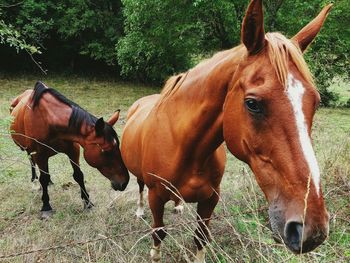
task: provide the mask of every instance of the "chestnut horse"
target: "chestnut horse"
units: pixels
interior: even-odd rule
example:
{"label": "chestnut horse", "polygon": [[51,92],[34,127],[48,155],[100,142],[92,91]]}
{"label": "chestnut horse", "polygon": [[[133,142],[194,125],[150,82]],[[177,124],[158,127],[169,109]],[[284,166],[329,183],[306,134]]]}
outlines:
{"label": "chestnut horse", "polygon": [[178,202],[180,196],[187,202],[198,202],[197,210],[199,226],[196,231],[197,261],[204,262],[206,242],[209,238],[208,227],[211,215],[219,199],[220,185],[226,160],[223,142],[225,142],[231,153],[250,166],[269,204],[269,217],[274,235],[282,238],[286,246],[295,253],[311,251],[323,242],[328,234],[329,216],[324,203],[320,182],[320,173],[311,142],[311,128],[314,114],[320,99],[311,75],[302,54],[318,33],[332,5],[324,8],[319,15],[290,40],[279,33],[264,33],[262,0],[251,0],[243,22],[241,38],[243,44],[232,49],[220,52],[185,73],[169,79],[160,95],[153,95],[142,98],[133,104],[128,113],[128,118],[123,134],[121,145],[122,156],[127,167],[137,178],[140,188],[140,196],[138,214],[142,214],[143,188],[145,183],[149,189],[148,199],[153,218],[153,233],[154,245],[151,251],[152,262],[160,261],[160,245],[166,234],[163,221],[164,205],[169,199]]}
{"label": "chestnut horse", "polygon": [[32,180],[36,178],[35,171],[35,164],[37,164],[40,170],[40,176],[39,180],[42,187],[42,197],[43,205],[41,210],[43,219],[49,217],[52,212],[52,208],[49,202],[48,187],[50,180],[50,176],[48,166],[48,159],[59,152],[64,153],[69,157],[71,165],[73,168],[73,177],[80,187],[81,191],[81,197],[84,202],[84,206],[88,208],[92,206],[84,184],[84,176],[79,165],[80,145],[84,150],[84,157],[88,164],[96,168],[106,177],[111,181],[112,187],[116,190],[124,190],[128,184],[129,178],[129,174],[123,162],[119,148],[119,141],[116,133],[112,126],[116,123],[119,117],[119,109],[106,123],[102,118],[98,119],[73,102],[69,100],[55,90],[47,87],[42,82],[37,82],[35,86],[34,90],[27,90],[12,101],[10,111],[14,119],[11,125],[11,134],[14,141],[21,149],[27,151],[29,157],[32,165]]}

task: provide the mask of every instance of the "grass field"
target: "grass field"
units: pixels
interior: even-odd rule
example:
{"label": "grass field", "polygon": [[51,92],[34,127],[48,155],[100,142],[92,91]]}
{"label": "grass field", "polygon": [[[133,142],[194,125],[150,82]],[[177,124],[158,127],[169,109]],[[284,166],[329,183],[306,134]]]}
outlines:
{"label": "grass field", "polygon": [[[32,190],[30,180],[30,166],[25,153],[21,152],[11,140],[7,129],[9,104],[12,98],[27,88],[33,88],[36,77],[26,77],[12,78],[0,77],[0,262],[149,262],[149,252],[152,243],[149,232],[152,219],[150,211],[146,208],[144,220],[136,219],[134,215],[137,205],[138,189],[133,176],[125,192],[114,192],[106,179],[82,160],[82,169],[86,176],[87,189],[95,206],[91,211],[84,211],[78,187],[71,176],[72,172],[67,157],[59,155],[50,159],[50,170],[54,184],[49,189],[51,203],[56,212],[50,220],[44,221],[39,219],[39,211],[41,207],[41,192]],[[248,167],[230,155],[228,161],[222,185],[221,199],[215,211],[215,217],[211,225],[213,240],[208,249],[207,262],[350,262],[350,110],[320,109],[316,115],[313,135],[315,148],[322,174],[323,191],[331,217],[330,226],[330,235],[323,245],[307,255],[296,256],[290,253],[283,245],[277,244],[273,241],[268,225],[267,204]],[[116,109],[121,108],[122,120],[116,126],[119,136],[127,109],[136,99],[145,95],[158,92],[160,89],[119,82],[76,78],[50,77],[43,80],[50,86],[55,88],[97,116],[109,117]],[[166,205],[165,218],[169,233],[162,246],[163,262],[186,262],[192,259],[194,250],[193,237],[195,210],[192,204],[186,205],[184,215],[172,214],[173,203]],[[17,253],[21,255],[4,258],[3,256]]]}

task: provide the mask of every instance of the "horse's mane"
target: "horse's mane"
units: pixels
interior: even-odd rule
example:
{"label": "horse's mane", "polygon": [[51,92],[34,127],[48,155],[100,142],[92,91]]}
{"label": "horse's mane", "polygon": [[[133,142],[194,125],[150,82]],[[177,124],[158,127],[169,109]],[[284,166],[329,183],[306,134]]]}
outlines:
{"label": "horse's mane", "polygon": [[288,61],[290,60],[294,63],[298,70],[305,80],[314,85],[313,77],[304,59],[301,51],[297,45],[293,41],[289,40],[283,35],[279,33],[266,33],[265,38],[268,43],[267,47],[268,51],[268,55],[271,63],[274,68],[279,80],[284,87],[287,87],[288,71]]}
{"label": "horse's mane", "polygon": [[[298,70],[305,80],[314,85],[314,81],[311,73],[304,59],[301,51],[296,44],[292,41],[288,39],[280,33],[276,32],[274,33],[268,33],[264,36],[267,42],[267,53],[270,61],[274,69],[279,80],[284,87],[287,87],[288,71],[288,61],[290,60],[294,63]],[[186,77],[188,72],[186,73],[181,73],[177,75],[170,77],[166,82],[161,92],[161,97],[158,104],[159,105],[168,98],[171,94],[175,93],[184,81]],[[207,59],[206,62],[211,59]],[[243,45],[237,46],[239,47]]]}
{"label": "horse's mane", "polygon": [[188,73],[187,71],[186,73],[182,73],[178,74],[179,75],[172,76],[167,80],[160,94],[161,96],[161,97],[157,105],[159,106],[160,105],[172,94],[179,88],[185,79]]}
{"label": "horse's mane", "polygon": [[73,102],[54,89],[48,87],[42,82],[38,81],[35,86],[32,97],[32,107],[33,109],[39,105],[40,100],[45,93],[49,93],[61,102],[71,107],[72,109],[72,113],[70,117],[68,126],[69,130],[74,132],[79,133],[81,127],[83,123],[90,125],[95,125],[97,118],[82,108],[77,104]]}

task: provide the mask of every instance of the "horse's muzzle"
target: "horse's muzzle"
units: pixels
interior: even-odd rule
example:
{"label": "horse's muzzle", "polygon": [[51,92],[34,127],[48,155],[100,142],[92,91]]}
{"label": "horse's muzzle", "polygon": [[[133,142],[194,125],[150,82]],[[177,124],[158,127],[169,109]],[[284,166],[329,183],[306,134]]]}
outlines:
{"label": "horse's muzzle", "polygon": [[307,225],[305,225],[301,222],[296,222],[292,221],[286,223],[284,233],[284,241],[287,247],[293,252],[297,254],[302,253],[306,253],[314,249],[324,242],[328,235],[328,228],[324,230],[318,229],[314,230],[310,229]]}
{"label": "horse's muzzle", "polygon": [[320,245],[327,238],[328,234],[328,221],[324,226],[323,224],[319,225],[312,226],[307,224],[304,225],[301,220],[285,220],[283,210],[271,210],[270,208],[269,212],[271,228],[273,232],[274,239],[278,242],[283,242],[292,252],[297,254],[304,253],[311,251]]}
{"label": "horse's muzzle", "polygon": [[124,191],[128,184],[129,180],[126,181],[121,183],[113,182],[111,182],[111,184],[112,188],[116,191]]}

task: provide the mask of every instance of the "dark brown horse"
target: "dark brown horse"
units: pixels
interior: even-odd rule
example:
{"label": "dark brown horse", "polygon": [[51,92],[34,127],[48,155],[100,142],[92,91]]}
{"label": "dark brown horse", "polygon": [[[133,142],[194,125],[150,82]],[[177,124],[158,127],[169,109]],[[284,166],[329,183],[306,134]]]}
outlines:
{"label": "dark brown horse", "polygon": [[152,95],[139,100],[130,108],[126,125],[123,133],[121,150],[126,166],[137,177],[140,188],[140,196],[138,214],[142,214],[142,191],[145,183],[149,189],[148,199],[153,217],[153,233],[154,245],[151,251],[152,262],[160,261],[160,245],[166,234],[163,221],[164,205],[169,199],[178,202],[180,196],[187,202],[198,202],[197,210],[199,226],[196,231],[197,261],[204,262],[206,242],[209,238],[207,228],[213,211],[219,199],[220,183],[223,175],[226,158],[223,143],[225,141],[229,150],[241,160],[249,164],[269,204],[270,221],[274,235],[281,237],[288,248],[295,253],[311,251],[327,238],[329,216],[325,207],[320,182],[320,173],[311,142],[311,130],[314,113],[319,103],[320,98],[302,54],[318,33],[332,5],[326,6],[318,16],[290,40],[278,33],[264,33],[262,0],[252,0],[244,18],[241,36],[242,44],[232,49],[220,52],[185,73],[169,79],[160,95]]}
{"label": "dark brown horse", "polygon": [[50,180],[50,176],[48,166],[48,159],[59,152],[64,153],[69,157],[71,165],[73,168],[73,177],[79,185],[81,189],[81,197],[84,202],[84,206],[89,208],[92,204],[89,199],[84,183],[84,177],[79,165],[80,145],[84,150],[84,157],[88,164],[96,168],[106,177],[111,181],[112,187],[116,190],[124,190],[128,184],[129,178],[129,174],[123,162],[119,148],[119,141],[116,133],[112,126],[116,123],[119,117],[119,110],[106,123],[102,118],[98,119],[76,104],[66,98],[54,89],[48,88],[41,82],[37,82],[34,89],[26,91],[13,100],[10,110],[14,119],[11,125],[11,134],[14,141],[21,149],[27,151],[32,165],[32,180],[36,178],[35,171],[35,164],[37,164],[40,170],[40,176],[39,180],[43,191],[42,197],[43,205],[41,211],[44,218],[49,216],[52,212],[52,208],[49,202],[48,187]]}

